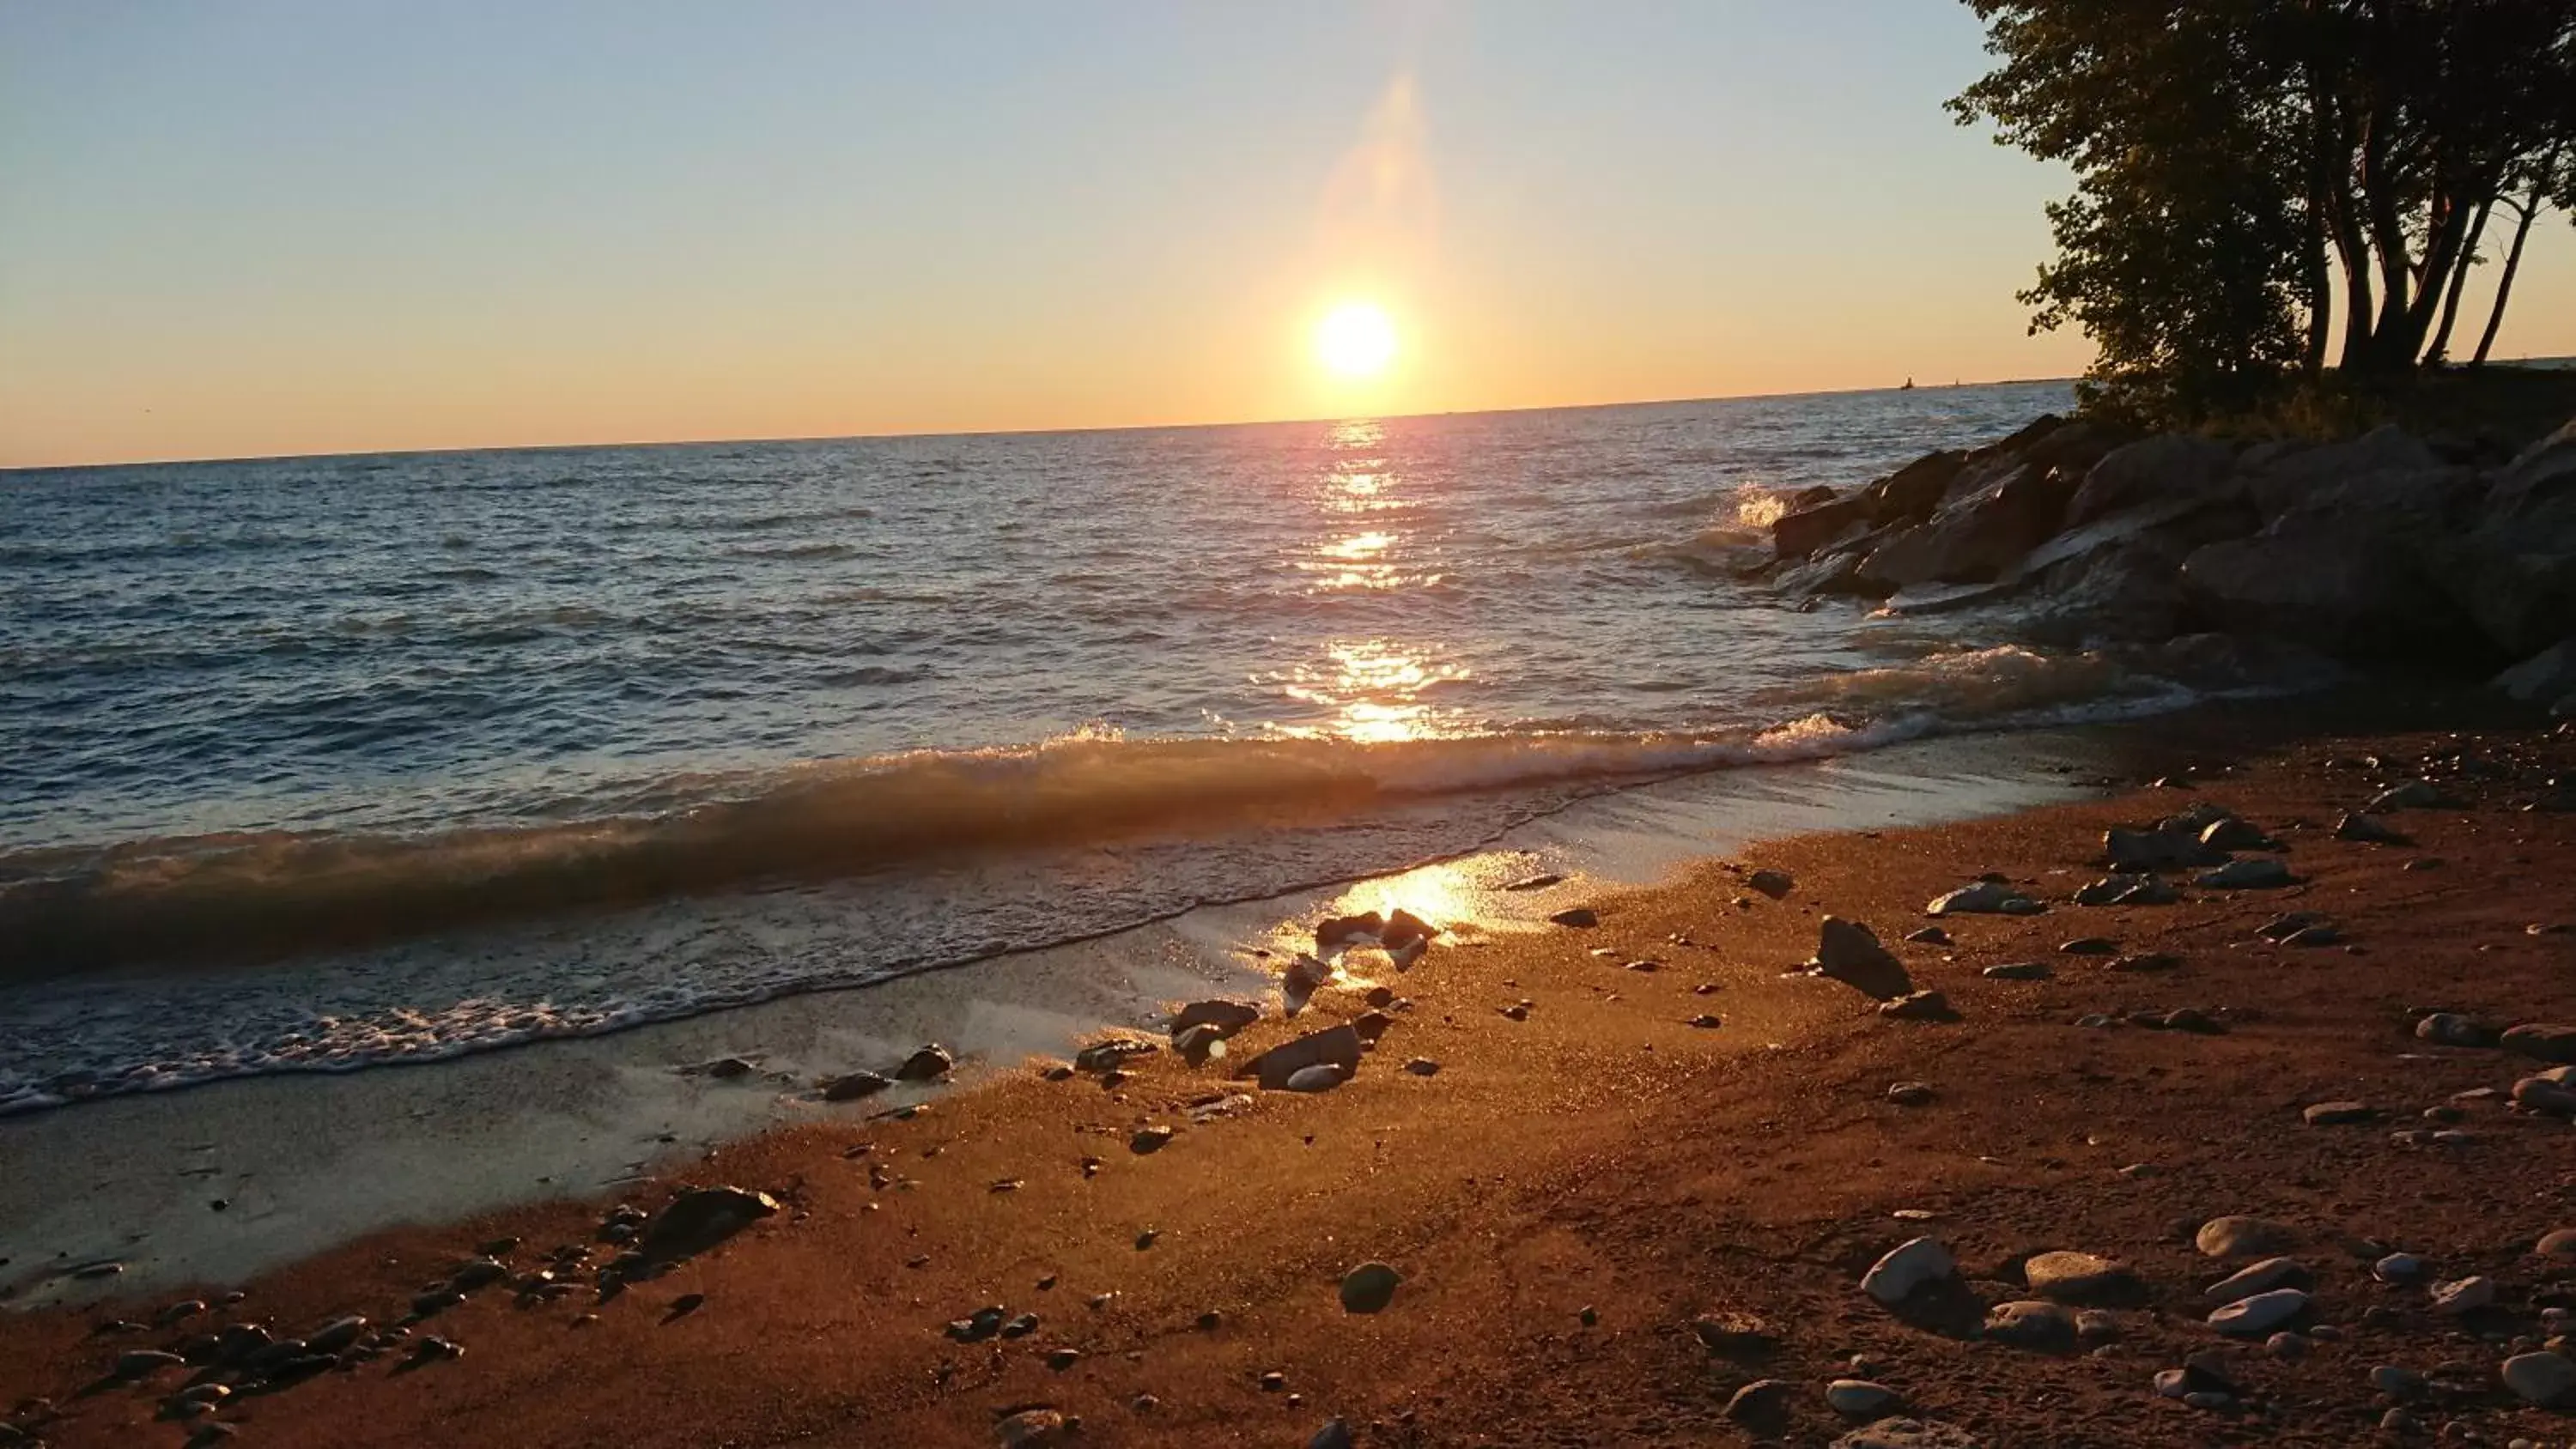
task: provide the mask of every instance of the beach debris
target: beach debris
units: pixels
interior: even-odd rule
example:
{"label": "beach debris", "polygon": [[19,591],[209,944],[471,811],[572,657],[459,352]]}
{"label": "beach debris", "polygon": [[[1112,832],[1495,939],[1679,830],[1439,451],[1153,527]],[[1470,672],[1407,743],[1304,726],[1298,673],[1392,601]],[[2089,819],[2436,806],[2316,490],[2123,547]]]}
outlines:
{"label": "beach debris", "polygon": [[1887,1100],[1898,1105],[1907,1106],[1917,1106],[1929,1104],[1936,1096],[1935,1090],[1930,1084],[1918,1081],[1901,1081],[1889,1085],[1885,1094]]}
{"label": "beach debris", "polygon": [[1943,895],[1928,904],[1925,911],[1930,915],[1979,914],[2032,915],[2046,910],[2043,905],[1998,882],[1982,880]]}
{"label": "beach debris", "polygon": [[2199,1251],[2207,1256],[2219,1258],[2255,1258],[2273,1255],[2294,1245],[2298,1237],[2296,1230],[2282,1223],[2248,1215],[2230,1215],[2211,1219],[2196,1232],[2194,1241]]}
{"label": "beach debris", "polygon": [[2024,1279],[2033,1293],[2052,1301],[2076,1305],[2128,1298],[2138,1293],[2142,1286],[2136,1274],[2126,1265],[2113,1259],[2079,1251],[2051,1251],[2032,1256],[2024,1263]]}
{"label": "beach debris", "polygon": [[1954,944],[1952,936],[1947,930],[1936,925],[1923,927],[1906,935],[1903,939],[1908,943],[1938,946],[1948,946]]}
{"label": "beach debris", "polygon": [[2195,877],[2194,884],[2206,889],[2236,890],[2275,889],[2298,884],[2299,880],[2283,862],[2269,857],[2234,861]]}
{"label": "beach debris", "polygon": [[1078,1051],[1073,1065],[1080,1072],[1104,1072],[1120,1066],[1133,1059],[1154,1054],[1161,1049],[1159,1044],[1142,1038],[1122,1036],[1111,1038],[1085,1046]]}
{"label": "beach debris", "polygon": [[1237,1077],[1255,1076],[1264,1090],[1282,1090],[1294,1074],[1305,1068],[1328,1062],[1341,1067],[1348,1073],[1356,1073],[1363,1053],[1363,1041],[1353,1028],[1346,1024],[1297,1037],[1249,1059],[1234,1071]]}
{"label": "beach debris", "polygon": [[2199,839],[2198,828],[2179,830],[2114,827],[2106,831],[2103,840],[2105,861],[2115,873],[2139,874],[2204,867],[2224,863],[2227,855],[2206,845]]}
{"label": "beach debris", "polygon": [[1764,1320],[1750,1314],[1739,1312],[1717,1312],[1699,1316],[1691,1323],[1694,1336],[1712,1353],[1735,1358],[1760,1357],[1779,1347],[1779,1337]]}
{"label": "beach debris", "polygon": [[2294,1288],[2279,1288],[2251,1295],[2217,1308],[2207,1318],[2208,1326],[2230,1337],[2265,1337],[2296,1319],[2308,1309],[2310,1298],[2305,1291]]}
{"label": "beach debris", "polygon": [[2369,814],[2362,812],[2349,812],[2340,817],[2334,833],[2337,838],[2346,842],[2379,844],[2394,846],[2409,846],[2414,843],[2410,838]]}
{"label": "beach debris", "polygon": [[2373,798],[2366,807],[2366,812],[2382,814],[2411,809],[2461,809],[2460,803],[2431,782],[2419,779],[2387,789]]}
{"label": "beach debris", "polygon": [[1283,1084],[1285,1090],[1296,1093],[1319,1093],[1332,1090],[1348,1078],[1349,1073],[1338,1064],[1326,1062],[1304,1067],[1289,1075]]}
{"label": "beach debris", "polygon": [[1918,1021],[1954,1021],[1957,1016],[1943,991],[1926,988],[1882,1003],[1878,1014],[1888,1019]]}
{"label": "beach debris", "polygon": [[1435,1060],[1428,1058],[1417,1057],[1406,1062],[1401,1069],[1410,1074],[1427,1078],[1438,1074],[1442,1069],[1442,1064]]}
{"label": "beach debris", "polygon": [[2250,1264],[2207,1288],[2203,1298],[2216,1305],[2235,1303],[2258,1294],[2289,1287],[2304,1288],[2311,1286],[2313,1279],[2308,1269],[2297,1260],[2284,1256],[2273,1256]]}
{"label": "beach debris", "polygon": [[1825,1394],[1827,1405],[1836,1413],[1852,1419],[1873,1420],[1888,1416],[1902,1407],[1902,1397],[1895,1391],[1873,1381],[1846,1378],[1833,1380],[1828,1384]]}
{"label": "beach debris", "polygon": [[933,1081],[944,1077],[954,1068],[955,1058],[946,1048],[935,1042],[919,1048],[898,1067],[894,1074],[897,1080],[907,1082]]}
{"label": "beach debris", "polygon": [[1352,1432],[1345,1420],[1337,1417],[1327,1421],[1308,1441],[1307,1449],[1353,1449],[1354,1443]]}
{"label": "beach debris", "polygon": [[1745,1384],[1736,1390],[1724,1407],[1724,1414],[1732,1422],[1763,1429],[1773,1428],[1785,1422],[1797,1394],[1797,1385],[1785,1380],[1763,1379]]}
{"label": "beach debris", "polygon": [[2312,1104],[2303,1109],[2302,1116],[2307,1125],[2318,1126],[2350,1125],[2375,1120],[2380,1114],[2376,1109],[2357,1101],[2340,1100]]}
{"label": "beach debris", "polygon": [[1946,1247],[1936,1239],[1928,1236],[1913,1238],[1884,1255],[1865,1275],[1861,1285],[1863,1292],[1884,1307],[1895,1308],[1920,1291],[1956,1277],[1956,1262]]}
{"label": "beach debris", "polygon": [[860,1099],[888,1089],[896,1085],[893,1079],[871,1070],[858,1070],[829,1080],[822,1085],[823,1101],[837,1103]]}
{"label": "beach debris", "polygon": [[2053,979],[2054,969],[2045,962],[2030,961],[2015,963],[2004,963],[1984,968],[1980,975],[1989,979],[2015,981],[2043,981]]}
{"label": "beach debris", "polygon": [[1241,1000],[1212,998],[1188,1003],[1175,1013],[1169,1024],[1169,1032],[1176,1037],[1195,1028],[1211,1028],[1220,1035],[1229,1037],[1258,1022],[1261,1016],[1259,1005]]}
{"label": "beach debris", "polygon": [[1794,878],[1788,873],[1780,870],[1767,868],[1755,871],[1744,879],[1746,886],[1752,890],[1775,900],[1784,899],[1795,887]]}
{"label": "beach debris", "polygon": [[2497,1044],[2508,1052],[2542,1061],[2576,1064],[2576,1025],[2529,1023],[2512,1027],[2501,1034]]}
{"label": "beach debris", "polygon": [[2497,1284],[2490,1278],[2481,1275],[2435,1284],[2428,1292],[2429,1304],[2436,1313],[2457,1316],[2492,1306],[2497,1299]]}
{"label": "beach debris", "polygon": [[1982,1334],[1988,1340],[2040,1352],[2067,1352],[2076,1346],[2076,1323],[2067,1309],[2055,1303],[2032,1300],[2005,1302],[1988,1310]]}
{"label": "beach debris", "polygon": [[635,1248],[647,1262],[670,1262],[709,1250],[755,1222],[780,1212],[780,1203],[768,1193],[727,1186],[684,1190],[641,1228]]}
{"label": "beach debris", "polygon": [[1560,873],[1539,873],[1506,883],[1500,889],[1507,892],[1527,892],[1545,889],[1562,883],[1567,878]]}
{"label": "beach debris", "polygon": [[2576,1405],[2576,1362],[2559,1353],[2543,1351],[2520,1354],[2508,1359],[2500,1368],[2500,1377],[2508,1388],[2527,1403],[2543,1408]]}
{"label": "beach debris", "polygon": [[1596,927],[1599,923],[1597,912],[1588,907],[1573,907],[1552,913],[1548,918],[1551,923],[1563,927],[1582,929]]}
{"label": "beach debris", "polygon": [[1902,962],[1884,948],[1867,925],[1829,915],[1821,922],[1818,949],[1808,965],[1814,974],[1843,983],[1879,1000],[1893,1000],[1914,991],[1913,983]]}
{"label": "beach debris", "polygon": [[1347,1313],[1374,1314],[1389,1306],[1403,1277],[1387,1263],[1371,1261],[1351,1269],[1341,1280],[1339,1291],[1340,1302]]}

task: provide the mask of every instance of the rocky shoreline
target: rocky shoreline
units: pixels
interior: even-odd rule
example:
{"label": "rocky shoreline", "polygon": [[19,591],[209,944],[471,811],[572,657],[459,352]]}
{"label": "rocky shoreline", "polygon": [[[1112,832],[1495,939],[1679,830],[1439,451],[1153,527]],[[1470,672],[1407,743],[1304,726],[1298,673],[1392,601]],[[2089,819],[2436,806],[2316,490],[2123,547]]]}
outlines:
{"label": "rocky shoreline", "polygon": [[1803,493],[1773,525],[1774,557],[1753,572],[1794,598],[1872,598],[1897,615],[2011,604],[2014,628],[2041,642],[2137,644],[2211,634],[2280,642],[2348,663],[2486,676],[2511,697],[2563,713],[2576,710],[2576,421],[2500,461],[2492,445],[2428,443],[2392,425],[2347,441],[2234,443],[2184,433],[2138,438],[2092,420],[2046,417],[1988,447],[1934,453],[1861,488]]}
{"label": "rocky shoreline", "polygon": [[1067,1063],[997,1064],[984,1085],[884,1111],[861,1080],[834,1120],[730,1147],[617,1201],[563,1202],[379,1236],[240,1287],[0,1318],[0,1443],[738,1445],[1733,1443],[1854,1449],[2437,1442],[2554,1449],[2576,1440],[2569,1320],[2576,1311],[2576,940],[2563,887],[2576,847],[2560,784],[2576,771],[2576,727],[2263,743],[2206,718],[2167,721],[2154,781],[2104,800],[1939,828],[1802,838],[1708,865],[1676,888],[1587,897],[1578,882],[1522,880],[1557,924],[1492,936],[1416,911],[1322,915],[1271,999],[1174,1003],[1166,1033],[1104,1037]]}

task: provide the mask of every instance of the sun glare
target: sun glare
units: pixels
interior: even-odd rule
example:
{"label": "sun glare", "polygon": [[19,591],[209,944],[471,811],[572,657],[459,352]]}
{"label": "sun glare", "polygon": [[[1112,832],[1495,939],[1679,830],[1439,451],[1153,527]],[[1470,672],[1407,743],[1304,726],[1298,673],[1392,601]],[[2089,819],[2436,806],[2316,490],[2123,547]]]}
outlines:
{"label": "sun glare", "polygon": [[1385,311],[1371,302],[1353,301],[1337,305],[1318,322],[1313,338],[1316,358],[1329,372],[1349,380],[1377,377],[1387,370],[1399,349],[1395,327]]}

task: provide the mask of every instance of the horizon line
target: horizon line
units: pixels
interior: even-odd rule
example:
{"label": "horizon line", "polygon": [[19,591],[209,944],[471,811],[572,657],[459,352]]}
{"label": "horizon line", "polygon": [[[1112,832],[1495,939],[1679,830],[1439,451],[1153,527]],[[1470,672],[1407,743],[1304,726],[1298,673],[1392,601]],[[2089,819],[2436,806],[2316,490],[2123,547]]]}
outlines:
{"label": "horizon line", "polygon": [[1040,437],[1101,433],[1200,430],[1450,417],[1470,417],[1539,412],[1673,406],[1690,404],[1854,395],[1883,392],[1956,390],[1961,388],[2072,384],[2074,377],[2034,377],[1859,388],[1840,388],[1377,414],[1366,413],[1166,423],[1126,423],[1046,427],[960,429],[718,437],[651,441],[615,440],[551,443],[524,443],[229,455],[172,456],[72,463],[0,464],[0,476],[40,472],[64,472],[121,468],[435,456],[464,454],[881,441],[938,438]]}

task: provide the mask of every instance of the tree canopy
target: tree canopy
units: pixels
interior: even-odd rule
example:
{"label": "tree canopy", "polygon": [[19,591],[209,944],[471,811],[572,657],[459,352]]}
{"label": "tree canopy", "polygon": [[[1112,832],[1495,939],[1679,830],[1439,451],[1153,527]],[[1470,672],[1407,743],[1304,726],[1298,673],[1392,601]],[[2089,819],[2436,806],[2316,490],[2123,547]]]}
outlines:
{"label": "tree canopy", "polygon": [[1985,23],[1996,67],[1949,104],[1961,123],[1992,123],[1999,141],[2075,170],[2076,193],[2047,209],[2057,251],[2027,293],[2037,331],[2076,324],[2098,345],[2087,401],[2162,420],[2183,421],[2246,405],[2288,377],[2336,366],[2349,376],[2384,380],[2448,358],[2469,271],[2502,215],[2514,218],[2505,266],[2474,361],[2483,361],[2510,297],[2510,280],[2533,222],[2546,209],[2576,210],[2576,0],[1965,0]]}

